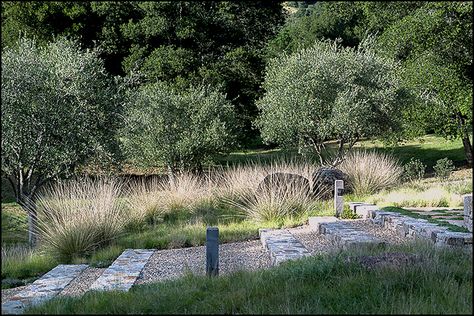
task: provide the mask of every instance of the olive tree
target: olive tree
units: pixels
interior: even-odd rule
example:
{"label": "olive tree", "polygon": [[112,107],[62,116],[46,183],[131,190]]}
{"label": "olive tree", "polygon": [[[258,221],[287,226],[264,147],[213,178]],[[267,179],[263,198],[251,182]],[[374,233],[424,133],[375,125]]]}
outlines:
{"label": "olive tree", "polygon": [[291,147],[296,146],[301,150],[306,149],[318,155],[320,162],[324,163],[324,155],[328,154],[325,142],[331,140],[337,140],[338,148],[330,163],[336,165],[341,162],[346,147],[351,148],[361,137],[386,136],[398,131],[400,127],[400,120],[397,116],[397,111],[408,95],[401,85],[397,75],[398,67],[392,60],[377,56],[372,49],[374,39],[368,36],[357,48],[344,48],[336,41],[317,41],[314,45],[291,54],[284,54],[272,59],[267,66],[265,79],[263,86],[266,92],[257,104],[260,111],[256,124],[260,129],[264,141]]}
{"label": "olive tree", "polygon": [[119,108],[120,93],[114,82],[106,75],[103,64],[96,50],[83,51],[76,42],[66,39],[58,39],[39,48],[35,40],[23,38],[15,48],[6,47],[2,53],[1,95],[2,109],[1,169],[3,177],[8,179],[14,191],[16,200],[29,213],[29,244],[35,244],[36,211],[35,195],[40,187],[54,179],[71,175],[76,167],[98,153],[111,154],[109,150],[112,144],[116,118],[114,114]]}
{"label": "olive tree", "polygon": [[177,91],[163,82],[158,82],[144,85],[130,95],[125,114],[125,125],[121,132],[121,140],[125,154],[137,163],[147,166],[153,166],[164,164],[168,169],[170,176],[170,180],[174,180],[174,174],[178,169],[196,171],[201,171],[203,160],[211,157],[219,152],[224,152],[232,146],[234,139],[234,126],[235,119],[232,105],[225,97],[225,95],[206,87],[192,87],[186,90]]}

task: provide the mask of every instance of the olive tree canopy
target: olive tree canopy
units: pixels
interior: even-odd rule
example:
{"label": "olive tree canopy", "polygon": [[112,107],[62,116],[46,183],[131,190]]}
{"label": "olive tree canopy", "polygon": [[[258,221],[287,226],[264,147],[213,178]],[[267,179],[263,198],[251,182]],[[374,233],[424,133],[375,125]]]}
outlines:
{"label": "olive tree canopy", "polygon": [[207,87],[193,87],[186,90],[178,91],[163,82],[158,82],[140,87],[136,92],[131,93],[125,114],[125,124],[121,132],[121,141],[126,155],[137,163],[149,166],[166,165],[172,176],[178,169],[201,170],[201,165],[204,159],[209,158],[219,152],[224,152],[233,146],[235,117],[231,103],[220,93]]}
{"label": "olive tree canopy", "polygon": [[34,40],[23,38],[15,48],[5,47],[2,53],[2,81],[1,85],[2,115],[1,164],[2,176],[6,176],[12,186],[18,203],[29,211],[30,229],[30,243],[34,243],[35,212],[34,195],[43,184],[56,178],[71,175],[76,167],[98,153],[111,155],[113,145],[116,114],[120,107],[120,93],[113,80],[106,75],[103,64],[96,50],[81,50],[76,42],[63,38],[39,47]]}
{"label": "olive tree canopy", "polygon": [[368,37],[356,48],[344,48],[336,41],[318,41],[311,47],[292,54],[284,54],[271,60],[266,70],[266,75],[264,83],[265,96],[256,103],[261,112],[257,122],[264,141],[290,147],[297,146],[300,150],[308,149],[316,153],[322,162],[326,146],[324,142],[330,140],[337,140],[339,145],[337,153],[331,162],[334,166],[341,161],[345,145],[351,148],[359,138],[392,135],[400,129],[400,118],[396,115],[399,108],[408,95],[401,85],[397,73],[399,67],[390,59],[377,56],[372,48],[374,42],[372,37]]}

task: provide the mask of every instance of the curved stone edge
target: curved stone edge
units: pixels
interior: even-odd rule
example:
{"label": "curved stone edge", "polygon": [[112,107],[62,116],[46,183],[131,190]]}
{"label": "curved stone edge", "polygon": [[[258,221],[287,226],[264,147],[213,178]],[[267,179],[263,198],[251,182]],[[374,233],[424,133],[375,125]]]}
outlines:
{"label": "curved stone edge", "polygon": [[370,212],[370,216],[373,223],[391,230],[403,237],[409,237],[420,238],[432,241],[436,246],[448,246],[461,247],[472,248],[472,232],[467,233],[461,232],[453,232],[448,230],[448,228],[434,223],[430,223],[424,219],[418,219],[399,214],[395,212],[389,212],[376,210]]}

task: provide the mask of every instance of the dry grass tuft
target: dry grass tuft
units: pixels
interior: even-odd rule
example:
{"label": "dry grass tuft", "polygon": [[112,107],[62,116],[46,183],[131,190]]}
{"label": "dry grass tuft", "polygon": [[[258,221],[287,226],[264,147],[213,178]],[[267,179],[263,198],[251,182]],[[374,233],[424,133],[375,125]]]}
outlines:
{"label": "dry grass tuft", "polygon": [[[266,166],[251,164],[242,165],[233,167],[223,173],[220,183],[217,194],[229,204],[238,209],[247,217],[257,221],[278,221],[288,217],[292,218],[300,216],[306,211],[312,207],[312,203],[318,200],[318,197],[313,196],[311,185],[311,175],[319,166],[306,163],[298,163],[294,161],[277,161]],[[309,187],[303,183],[283,183],[279,179],[270,177],[266,189],[259,189],[259,185],[267,176],[276,173],[280,173],[291,174],[301,176],[307,179],[309,183]]]}
{"label": "dry grass tuft", "polygon": [[350,152],[346,157],[344,161],[340,166],[341,170],[349,176],[349,183],[353,190],[355,195],[359,196],[367,194],[373,194],[383,189],[391,187],[399,183],[403,170],[396,159],[389,155],[372,151],[363,150]]}
{"label": "dry grass tuft", "polygon": [[113,179],[104,178],[96,180],[85,178],[76,180],[61,181],[47,188],[44,194],[40,195],[37,200],[38,210],[38,223],[37,232],[41,246],[47,251],[60,258],[67,261],[71,260],[76,256],[87,256],[94,250],[108,243],[119,236],[130,219],[127,213],[127,207],[124,200],[119,198],[123,184]]}

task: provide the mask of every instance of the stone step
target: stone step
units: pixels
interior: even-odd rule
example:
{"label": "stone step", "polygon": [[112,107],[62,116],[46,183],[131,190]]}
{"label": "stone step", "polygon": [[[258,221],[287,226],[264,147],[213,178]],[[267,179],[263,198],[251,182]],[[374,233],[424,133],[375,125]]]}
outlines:
{"label": "stone step", "polygon": [[259,229],[259,233],[260,239],[264,247],[269,250],[272,265],[278,265],[282,262],[289,260],[293,260],[302,258],[311,254],[288,230],[274,229]]}
{"label": "stone step", "polygon": [[2,305],[2,314],[21,314],[26,307],[39,304],[51,299],[61,292],[70,282],[81,274],[88,266],[87,264],[71,265],[64,265],[62,264],[57,266],[37,280],[15,295]]}
{"label": "stone step", "polygon": [[385,242],[379,238],[360,229],[352,226],[349,222],[345,221],[335,221],[331,222],[323,222],[319,224],[319,233],[330,237],[339,247],[346,248],[354,246],[384,246]]}
{"label": "stone step", "polygon": [[340,220],[339,219],[333,216],[318,216],[314,217],[309,217],[308,219],[308,223],[311,228],[319,233],[321,233],[320,231],[320,227],[322,223],[336,222]]}
{"label": "stone step", "polygon": [[151,256],[155,250],[153,249],[126,249],[102,274],[90,287],[89,290],[96,290],[103,291],[112,290],[127,291],[132,287]]}
{"label": "stone step", "polygon": [[424,219],[417,219],[394,212],[374,211],[372,222],[386,228],[394,231],[402,237],[414,237],[428,239],[434,242],[438,246],[454,246],[471,247],[472,243],[472,233],[454,232],[448,230],[448,228],[434,223],[430,223]]}

